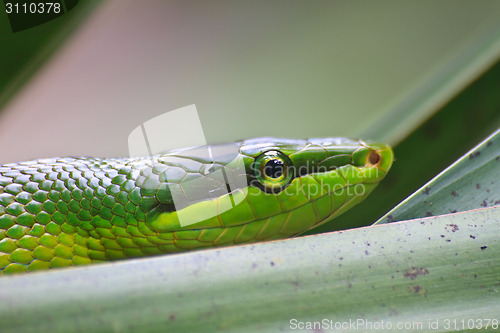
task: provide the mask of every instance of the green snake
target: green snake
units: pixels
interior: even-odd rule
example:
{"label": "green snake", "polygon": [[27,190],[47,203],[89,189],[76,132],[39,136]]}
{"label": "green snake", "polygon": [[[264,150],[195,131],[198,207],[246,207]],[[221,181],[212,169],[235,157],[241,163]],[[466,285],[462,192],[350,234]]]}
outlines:
{"label": "green snake", "polygon": [[363,200],[387,174],[393,162],[393,153],[389,146],[375,142],[342,138],[320,138],[304,140],[269,138],[259,138],[231,143],[175,150],[154,156],[131,158],[56,158],[0,165],[0,273],[21,272],[168,253],[292,237],[333,219]]}

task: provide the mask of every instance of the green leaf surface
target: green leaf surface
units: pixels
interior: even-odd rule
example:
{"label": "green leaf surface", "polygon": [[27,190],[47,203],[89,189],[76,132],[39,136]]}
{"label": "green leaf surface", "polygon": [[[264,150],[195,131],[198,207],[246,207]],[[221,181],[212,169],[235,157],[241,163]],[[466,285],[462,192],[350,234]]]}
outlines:
{"label": "green leaf surface", "polygon": [[421,217],[453,213],[491,206],[500,205],[500,128],[466,154],[382,217],[376,224],[405,220]]}
{"label": "green leaf surface", "polygon": [[[282,241],[169,256],[8,277],[0,279],[0,320],[3,332],[205,332],[210,331],[265,332],[294,331],[295,324],[326,320],[329,325],[356,322],[360,331],[365,331],[369,322],[373,325],[410,325],[415,331],[452,332],[459,325],[479,324],[486,325],[485,319],[499,319],[500,255],[500,206],[461,213],[420,219]],[[430,323],[437,323],[437,329],[429,327]],[[409,326],[398,331],[413,331]],[[495,331],[490,327],[481,332]]]}

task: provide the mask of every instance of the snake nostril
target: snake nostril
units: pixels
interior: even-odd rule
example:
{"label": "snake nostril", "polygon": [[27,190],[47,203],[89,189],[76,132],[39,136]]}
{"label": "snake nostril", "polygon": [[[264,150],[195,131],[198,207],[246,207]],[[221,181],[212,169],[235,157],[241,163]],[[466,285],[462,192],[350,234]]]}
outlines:
{"label": "snake nostril", "polygon": [[370,155],[369,156],[369,163],[373,165],[375,165],[379,162],[381,158],[380,154],[375,151],[371,151]]}

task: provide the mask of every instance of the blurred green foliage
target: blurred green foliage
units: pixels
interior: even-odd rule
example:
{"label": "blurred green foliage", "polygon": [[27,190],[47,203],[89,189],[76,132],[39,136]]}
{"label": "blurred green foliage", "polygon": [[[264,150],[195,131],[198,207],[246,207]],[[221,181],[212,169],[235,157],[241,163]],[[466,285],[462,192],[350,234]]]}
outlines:
{"label": "blurred green foliage", "polygon": [[0,2],[0,44],[2,47],[0,54],[0,113],[3,106],[38,69],[42,68],[42,64],[50,58],[58,48],[74,31],[79,24],[87,17],[89,13],[100,1],[94,0],[85,0],[78,3],[78,10],[72,10],[61,16],[48,22],[29,29],[14,33],[12,32],[9,20],[4,8],[4,3]]}

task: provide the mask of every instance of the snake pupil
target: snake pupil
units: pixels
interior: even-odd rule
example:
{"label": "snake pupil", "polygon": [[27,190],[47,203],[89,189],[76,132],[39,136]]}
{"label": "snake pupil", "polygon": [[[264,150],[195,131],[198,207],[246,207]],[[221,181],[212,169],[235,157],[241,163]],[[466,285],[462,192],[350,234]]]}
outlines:
{"label": "snake pupil", "polygon": [[265,165],[264,170],[265,177],[266,176],[270,178],[278,178],[283,175],[284,171],[284,164],[282,160],[275,159],[271,159],[273,160],[269,160]]}

